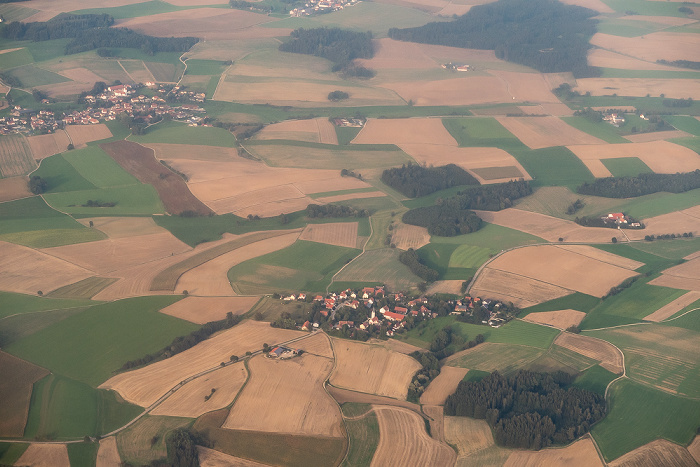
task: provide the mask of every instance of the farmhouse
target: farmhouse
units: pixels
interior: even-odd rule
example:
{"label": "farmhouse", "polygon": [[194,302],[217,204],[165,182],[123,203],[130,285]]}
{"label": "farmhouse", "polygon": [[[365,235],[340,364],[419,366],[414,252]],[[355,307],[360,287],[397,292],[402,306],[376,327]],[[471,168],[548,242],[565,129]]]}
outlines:
{"label": "farmhouse", "polygon": [[278,359],[282,360],[292,358],[295,356],[299,355],[299,351],[295,349],[291,349],[283,346],[277,346],[270,350],[267,355],[270,358]]}

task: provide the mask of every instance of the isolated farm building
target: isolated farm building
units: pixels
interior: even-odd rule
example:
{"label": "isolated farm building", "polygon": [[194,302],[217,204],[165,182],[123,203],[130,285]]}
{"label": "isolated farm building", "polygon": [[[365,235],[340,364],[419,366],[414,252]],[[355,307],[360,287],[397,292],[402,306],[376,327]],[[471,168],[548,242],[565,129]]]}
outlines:
{"label": "isolated farm building", "polygon": [[304,293],[300,293],[297,298],[299,300],[306,300],[306,294]]}

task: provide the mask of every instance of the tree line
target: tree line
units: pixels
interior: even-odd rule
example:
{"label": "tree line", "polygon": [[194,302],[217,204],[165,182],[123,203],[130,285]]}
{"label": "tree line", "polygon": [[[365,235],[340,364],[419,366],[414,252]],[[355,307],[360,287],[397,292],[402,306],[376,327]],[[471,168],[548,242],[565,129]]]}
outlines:
{"label": "tree line", "polygon": [[578,193],[586,195],[600,196],[610,198],[625,198],[636,197],[659,192],[680,193],[700,188],[700,168],[692,172],[669,174],[646,173],[635,176],[598,178],[593,182],[586,182],[577,188]]}
{"label": "tree line", "polygon": [[485,419],[493,431],[496,443],[503,447],[538,450],[551,445],[568,443],[588,432],[593,424],[602,419],[606,413],[605,397],[590,391],[569,386],[575,377],[564,372],[548,373],[537,373],[521,370],[507,377],[495,372],[478,382],[460,382],[455,393],[448,397],[444,409],[446,415],[466,416],[478,419]]}
{"label": "tree line", "polygon": [[350,207],[351,206],[330,204],[326,205],[310,204],[307,206],[306,213],[307,217],[312,218],[332,218],[355,217],[369,217],[369,211],[365,209],[358,209]]}
{"label": "tree line", "polygon": [[597,20],[592,18],[598,14],[588,8],[566,5],[556,0],[500,0],[494,3],[475,6],[464,15],[451,22],[435,22],[419,27],[401,29],[393,28],[388,31],[392,39],[465,48],[494,50],[498,58],[532,67],[544,72],[558,72],[573,71],[576,77],[592,76],[598,74],[597,69],[587,66],[588,39],[596,32]]}
{"label": "tree line", "polygon": [[422,263],[417,253],[414,249],[410,248],[407,251],[403,252],[399,255],[399,261],[405,265],[417,276],[428,282],[433,282],[439,278],[439,272]]}
{"label": "tree line", "polygon": [[463,185],[479,185],[478,180],[459,166],[452,164],[436,167],[426,167],[419,165],[405,164],[398,168],[392,168],[384,170],[381,177],[382,182],[393,188],[401,193],[405,196],[412,198],[424,196],[451,187]]}

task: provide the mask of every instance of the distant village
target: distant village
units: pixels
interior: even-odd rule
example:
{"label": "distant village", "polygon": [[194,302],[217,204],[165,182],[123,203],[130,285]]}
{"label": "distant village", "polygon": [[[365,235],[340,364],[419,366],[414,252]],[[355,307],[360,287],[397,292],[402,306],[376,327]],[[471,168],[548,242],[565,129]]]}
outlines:
{"label": "distant village", "polygon": [[361,3],[361,0],[310,0],[302,6],[294,8],[289,11],[289,16],[294,17],[312,16],[314,15],[328,13],[344,9],[344,8]]}
{"label": "distant village", "polygon": [[[136,92],[141,87],[124,84],[109,86],[99,95],[86,95],[82,98],[88,106],[83,110],[67,112],[59,119],[53,111],[26,109],[15,105],[9,116],[0,118],[0,134],[42,134],[51,133],[67,125],[89,125],[116,119],[121,113],[133,117],[138,117],[143,123],[148,124],[159,120],[166,116],[172,119],[185,122],[192,126],[208,126],[205,122],[205,110],[197,104],[205,102],[205,94],[187,90],[179,86],[164,86],[149,82],[145,86],[155,89],[157,94],[151,97]],[[166,97],[169,101],[192,102],[177,106],[167,104]],[[44,99],[43,104],[50,103]]]}

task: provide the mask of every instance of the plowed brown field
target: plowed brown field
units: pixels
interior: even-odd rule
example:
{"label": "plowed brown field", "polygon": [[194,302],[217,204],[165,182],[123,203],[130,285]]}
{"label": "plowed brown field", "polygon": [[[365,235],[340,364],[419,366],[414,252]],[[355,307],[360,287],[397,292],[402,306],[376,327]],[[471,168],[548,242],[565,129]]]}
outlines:
{"label": "plowed brown field", "polygon": [[688,450],[676,444],[666,440],[659,439],[638,448],[607,464],[612,467],[642,467],[675,466],[679,467],[696,465],[695,460]]}
{"label": "plowed brown field", "polygon": [[29,410],[29,406],[33,384],[50,373],[46,370],[21,359],[0,351],[0,374],[5,375],[0,381],[0,399],[2,403],[0,407],[0,437],[19,437],[23,436]]}
{"label": "plowed brown field", "polygon": [[401,223],[396,225],[392,231],[392,242],[398,249],[407,250],[410,248],[417,249],[429,243],[430,241],[430,236],[426,228]]}
{"label": "plowed brown field", "polygon": [[259,301],[259,297],[198,297],[190,296],[159,311],[162,313],[199,324],[204,324],[208,322],[224,319],[229,311],[235,315],[240,315],[245,313],[251,309],[253,305]]}
{"label": "plowed brown field", "polygon": [[455,392],[459,383],[465,376],[469,370],[465,368],[443,366],[438,377],[433,380],[429,385],[426,391],[421,395],[420,400],[421,404],[434,405],[444,405],[447,397]]}
{"label": "plowed brown field", "polygon": [[70,125],[66,126],[66,131],[75,147],[80,147],[89,142],[96,141],[112,137],[113,136],[108,127],[104,124],[97,124],[93,125]]}
{"label": "plowed brown field", "polygon": [[[220,409],[229,405],[234,399],[246,381],[248,375],[243,361],[220,369],[187,383],[152,411],[151,415],[163,415],[181,417],[195,418],[205,413]],[[205,396],[212,396],[206,401]],[[210,392],[215,389],[214,393]]]}
{"label": "plowed brown field", "polygon": [[585,437],[564,448],[550,448],[541,450],[536,452],[528,451],[516,451],[511,454],[503,467],[557,467],[562,466],[587,467],[602,466],[604,465],[599,456],[595,446],[589,436]]}
{"label": "plowed brown field", "polygon": [[261,355],[249,360],[251,376],[242,393],[234,405],[222,428],[291,434],[337,437],[344,436],[341,414],[338,405],[324,392],[323,383],[333,367],[333,360],[309,354],[305,354],[288,360],[271,359]]}
{"label": "plowed brown field", "polygon": [[334,348],[336,355],[336,365],[330,379],[331,384],[338,387],[405,400],[409,384],[413,376],[420,368],[420,364],[413,358],[402,354],[390,351],[382,347],[350,341],[334,339]]}
{"label": "plowed brown field", "polygon": [[211,210],[191,193],[187,185],[181,177],[165,167],[155,159],[153,151],[136,143],[128,141],[117,141],[110,143],[102,144],[101,148],[126,170],[137,178],[141,182],[153,185],[167,211],[173,214],[179,214],[185,211],[192,211],[204,216],[210,214]]}
{"label": "plowed brown field", "polygon": [[603,141],[568,125],[557,117],[496,117],[499,122],[525,144],[532,149],[536,149],[555,146],[560,146],[576,144],[603,144]]}
{"label": "plowed brown field", "polygon": [[122,467],[121,459],[117,448],[116,437],[113,436],[101,439],[99,443],[99,447],[96,460],[96,467]]}
{"label": "plowed brown field", "polygon": [[20,466],[43,467],[70,467],[70,463],[67,448],[65,444],[31,444],[14,465]]}
{"label": "plowed brown field", "polygon": [[146,367],[114,376],[99,387],[113,389],[121,394],[124,399],[142,406],[149,406],[177,384],[188,377],[218,365],[223,361],[228,361],[231,355],[241,356],[247,351],[255,351],[261,349],[263,343],[273,344],[283,342],[305,334],[301,332],[273,328],[266,322],[246,321],[166,360],[155,363]]}
{"label": "plowed brown field", "polygon": [[408,119],[369,119],[358,135],[353,139],[352,143],[359,144],[406,144],[417,143],[437,145],[457,146],[457,142],[446,129],[439,118],[410,118]]}
{"label": "plowed brown field", "polygon": [[309,224],[300,235],[299,239],[351,248],[356,248],[357,240],[358,222],[346,222],[344,223],[314,224]]}
{"label": "plowed brown field", "polygon": [[70,141],[65,131],[60,130],[55,133],[28,137],[27,140],[30,146],[34,159],[40,160],[55,154],[61,153],[66,151]]}
{"label": "plowed brown field", "polygon": [[530,313],[522,319],[528,321],[547,325],[564,330],[569,328],[569,327],[578,325],[585,317],[586,313],[570,309],[565,310],[561,310],[545,312],[540,312]]}
{"label": "plowed brown field", "polygon": [[10,201],[27,197],[34,195],[29,190],[27,177],[19,176],[21,177],[13,177],[0,179],[0,202]]}
{"label": "plowed brown field", "polygon": [[557,336],[554,342],[556,344],[583,355],[601,362],[601,366],[616,374],[621,374],[623,371],[623,361],[621,352],[611,344],[599,339],[596,339],[586,336],[568,333],[562,333]]}
{"label": "plowed brown field", "polygon": [[441,467],[454,464],[456,457],[455,453],[447,444],[441,443],[433,439],[426,433],[423,419],[414,412],[403,408],[382,406],[373,406],[379,423],[380,437],[379,443],[371,464],[372,467],[381,467],[391,465],[413,465]]}

